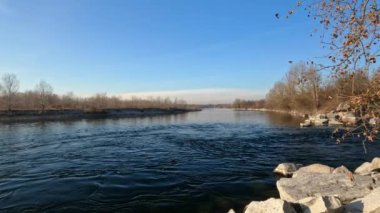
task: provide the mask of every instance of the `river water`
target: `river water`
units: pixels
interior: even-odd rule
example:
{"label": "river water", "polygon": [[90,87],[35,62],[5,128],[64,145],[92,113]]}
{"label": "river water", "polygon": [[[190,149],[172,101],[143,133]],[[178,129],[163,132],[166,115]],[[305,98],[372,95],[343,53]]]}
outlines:
{"label": "river water", "polygon": [[262,200],[272,196],[278,196],[275,185],[276,179],[272,171],[277,164],[283,162],[294,162],[306,164],[318,162],[334,166],[346,165],[352,169],[376,155],[380,157],[380,142],[368,144],[368,154],[364,154],[361,142],[350,140],[338,146],[331,137],[331,128],[298,128],[300,120],[283,114],[262,112],[207,109],[202,111],[178,115],[138,118],[84,120],[57,122],[45,122],[0,124],[0,211],[11,212],[27,211],[32,212],[187,212],[227,212],[231,207],[239,211],[252,200]]}

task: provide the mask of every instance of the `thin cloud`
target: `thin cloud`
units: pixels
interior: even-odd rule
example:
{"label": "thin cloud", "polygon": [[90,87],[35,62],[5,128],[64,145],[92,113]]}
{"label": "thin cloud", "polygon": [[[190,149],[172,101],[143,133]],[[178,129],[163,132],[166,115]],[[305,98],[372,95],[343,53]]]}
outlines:
{"label": "thin cloud", "polygon": [[261,91],[257,91],[245,89],[228,89],[212,88],[207,89],[182,90],[168,91],[163,91],[141,92],[134,92],[121,94],[120,97],[125,99],[129,99],[134,97],[143,98],[155,98],[159,97],[163,98],[167,98],[184,100],[191,104],[225,104],[232,103],[236,98],[243,99],[259,99],[264,98],[265,92]]}

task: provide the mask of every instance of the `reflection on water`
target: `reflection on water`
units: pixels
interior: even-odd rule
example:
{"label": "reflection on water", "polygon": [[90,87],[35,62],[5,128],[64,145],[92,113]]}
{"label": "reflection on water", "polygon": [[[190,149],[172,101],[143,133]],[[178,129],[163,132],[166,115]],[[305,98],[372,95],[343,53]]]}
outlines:
{"label": "reflection on water", "polygon": [[306,163],[320,162],[335,166],[343,164],[353,168],[379,154],[379,143],[374,143],[369,146],[369,154],[365,156],[360,143],[350,142],[337,146],[330,137],[330,129],[326,128],[312,129],[298,129],[299,119],[284,114],[260,112],[221,110],[205,110],[186,114],[138,118],[108,119],[50,122],[16,123],[0,125],[0,211],[18,212],[25,210],[38,212],[45,211],[63,212],[82,211],[162,212],[226,212],[230,208],[240,209],[251,200],[277,196],[272,170],[279,162],[293,162]]}

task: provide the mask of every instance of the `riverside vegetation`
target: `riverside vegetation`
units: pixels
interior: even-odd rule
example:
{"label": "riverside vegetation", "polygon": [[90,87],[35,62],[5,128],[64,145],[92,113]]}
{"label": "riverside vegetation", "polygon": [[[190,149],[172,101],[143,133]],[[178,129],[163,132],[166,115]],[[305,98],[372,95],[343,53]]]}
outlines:
{"label": "riverside vegetation", "polygon": [[63,95],[54,94],[52,86],[44,81],[39,82],[35,87],[35,89],[22,92],[19,91],[19,81],[15,74],[4,74],[1,79],[0,88],[1,93],[0,98],[0,121],[37,119],[50,119],[73,118],[111,117],[156,115],[181,113],[198,110],[195,106],[191,106],[182,100],[172,100],[168,98],[159,98],[142,99],[135,97],[126,100],[116,96],[109,96],[105,93],[100,93],[90,97],[79,97],[70,92]]}
{"label": "riverside vegetation", "polygon": [[303,114],[314,114],[320,112],[328,112],[337,108],[341,103],[348,102],[353,95],[360,95],[367,91],[371,86],[371,82],[380,83],[380,68],[371,72],[358,71],[353,73],[348,73],[338,76],[322,75],[322,73],[317,71],[316,67],[303,62],[299,62],[291,66],[288,72],[283,79],[275,83],[267,94],[265,99],[259,100],[246,100],[236,99],[231,106],[236,109],[260,109],[264,108],[272,110],[294,111]]}
{"label": "riverside vegetation", "polygon": [[[355,125],[362,121],[375,125],[380,122],[378,110],[372,114],[363,116],[360,111],[354,108],[354,104],[350,105],[350,98],[361,95],[367,92],[373,84],[380,84],[380,68],[369,73],[362,71],[358,71],[353,73],[333,77],[329,76],[323,76],[314,66],[303,63],[298,63],[290,67],[289,71],[282,80],[276,83],[263,100],[243,100],[237,99],[232,105],[233,108],[239,110],[267,110],[285,112],[301,116],[310,115],[312,120],[321,116],[326,117],[327,121],[324,125]],[[315,123],[307,119],[303,126],[309,126]]]}

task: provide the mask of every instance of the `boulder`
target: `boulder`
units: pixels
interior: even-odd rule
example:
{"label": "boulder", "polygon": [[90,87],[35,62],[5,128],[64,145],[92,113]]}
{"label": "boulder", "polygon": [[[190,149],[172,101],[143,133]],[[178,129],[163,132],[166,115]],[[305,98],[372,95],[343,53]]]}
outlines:
{"label": "boulder", "polygon": [[348,203],[357,198],[363,197],[371,192],[371,190],[374,186],[372,178],[368,176],[353,175],[351,176],[339,173],[335,174],[315,173],[297,172],[296,176],[292,178],[283,178],[277,181],[276,185],[280,195],[281,199],[291,202],[296,202],[301,199],[313,196],[338,196],[343,204]]}
{"label": "boulder", "polygon": [[355,171],[355,174],[363,175],[367,175],[371,173],[371,163],[367,162],[364,163],[358,167]]}
{"label": "boulder", "polygon": [[319,164],[311,164],[311,165],[299,168],[300,169],[296,172],[313,173],[332,173],[333,170],[335,170],[331,167],[325,165]]}
{"label": "boulder", "polygon": [[279,199],[269,198],[271,199],[269,199],[265,201],[252,201],[247,207],[246,205],[245,213],[296,213],[295,209],[293,208],[291,204]]}
{"label": "boulder", "polygon": [[336,111],[347,111],[351,108],[349,104],[345,103],[341,103],[341,105],[340,103],[336,109]]}
{"label": "boulder", "polygon": [[301,167],[301,165],[300,164],[288,163],[281,163],[274,169],[274,173],[279,174],[285,176],[290,176],[295,172],[296,172],[299,167]]}
{"label": "boulder", "polygon": [[347,123],[352,125],[357,123],[358,119],[357,118],[353,113],[349,112],[350,113],[345,113],[341,114],[341,118],[342,122]]}
{"label": "boulder", "polygon": [[355,213],[359,212],[368,213],[380,213],[380,188],[376,188],[369,194],[362,198],[357,199],[348,204],[344,207],[345,212],[350,213]]}
{"label": "boulder", "polygon": [[316,197],[310,197],[299,200],[298,205],[299,203],[303,213],[338,213],[342,212],[342,205],[339,199],[339,198],[332,196],[320,196]]}
{"label": "boulder", "polygon": [[380,172],[380,157],[376,157],[372,160],[371,164],[371,168],[370,166],[371,171],[375,171]]}
{"label": "boulder", "polygon": [[369,124],[371,125],[375,125],[380,124],[380,119],[378,118],[372,118],[369,120]]}
{"label": "boulder", "polygon": [[329,120],[333,120],[338,119],[336,118],[340,116],[339,115],[333,111],[330,111],[330,112],[326,114],[326,115]]}
{"label": "boulder", "polygon": [[352,172],[348,170],[345,166],[342,165],[342,166],[335,168],[332,173],[335,174],[341,174],[352,175]]}

